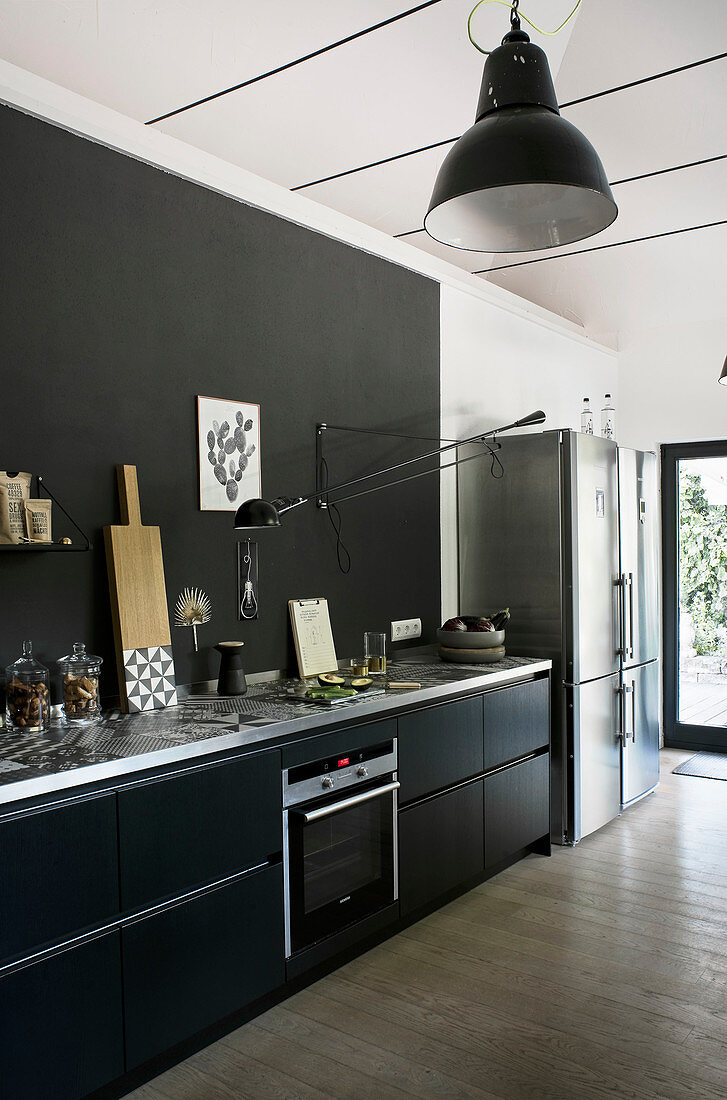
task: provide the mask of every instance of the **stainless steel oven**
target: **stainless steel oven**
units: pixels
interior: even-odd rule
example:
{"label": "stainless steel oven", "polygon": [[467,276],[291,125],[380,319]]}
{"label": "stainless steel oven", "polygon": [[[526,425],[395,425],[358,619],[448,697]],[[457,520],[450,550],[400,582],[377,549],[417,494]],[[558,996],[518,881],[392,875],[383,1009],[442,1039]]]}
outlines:
{"label": "stainless steel oven", "polygon": [[398,897],[397,832],[397,749],[396,738],[374,746],[360,748],[286,769],[283,773],[283,843],[286,959],[395,903]]}

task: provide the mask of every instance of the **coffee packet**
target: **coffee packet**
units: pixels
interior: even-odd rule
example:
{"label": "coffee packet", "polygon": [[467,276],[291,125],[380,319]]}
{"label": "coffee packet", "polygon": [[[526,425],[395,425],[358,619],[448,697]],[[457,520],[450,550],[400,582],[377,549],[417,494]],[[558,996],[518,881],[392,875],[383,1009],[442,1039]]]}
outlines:
{"label": "coffee packet", "polygon": [[18,544],[24,539],[26,530],[23,504],[29,497],[32,474],[24,472],[0,471],[0,543],[7,544]]}
{"label": "coffee packet", "polygon": [[45,499],[28,499],[23,502],[25,517],[25,526],[28,539],[32,542],[51,542],[51,519],[52,501]]}

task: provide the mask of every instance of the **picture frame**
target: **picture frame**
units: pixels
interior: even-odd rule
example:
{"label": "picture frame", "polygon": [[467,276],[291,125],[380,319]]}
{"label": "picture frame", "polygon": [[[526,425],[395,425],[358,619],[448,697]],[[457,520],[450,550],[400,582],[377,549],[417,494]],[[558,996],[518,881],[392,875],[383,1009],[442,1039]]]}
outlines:
{"label": "picture frame", "polygon": [[203,511],[235,511],[243,501],[261,496],[260,411],[259,404],[197,395],[197,424],[199,475],[199,508]]}

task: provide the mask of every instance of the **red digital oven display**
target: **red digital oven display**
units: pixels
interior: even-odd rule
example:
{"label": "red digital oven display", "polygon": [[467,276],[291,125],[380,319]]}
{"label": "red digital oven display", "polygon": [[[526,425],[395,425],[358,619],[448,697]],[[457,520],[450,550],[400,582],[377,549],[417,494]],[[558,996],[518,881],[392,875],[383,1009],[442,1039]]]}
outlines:
{"label": "red digital oven display", "polygon": [[349,765],[350,761],[350,757],[346,757],[342,758],[337,761],[337,768],[341,768]]}

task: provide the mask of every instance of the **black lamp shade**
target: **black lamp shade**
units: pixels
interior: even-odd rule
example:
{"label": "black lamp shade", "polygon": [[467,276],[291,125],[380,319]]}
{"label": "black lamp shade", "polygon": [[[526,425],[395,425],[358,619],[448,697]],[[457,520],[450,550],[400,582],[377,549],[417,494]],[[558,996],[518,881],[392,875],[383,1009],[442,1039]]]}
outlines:
{"label": "black lamp shade", "polygon": [[280,527],[280,516],[274,505],[260,498],[254,498],[243,502],[237,510],[235,515],[234,528],[238,530],[255,529],[265,527]]}
{"label": "black lamp shade", "polygon": [[542,410],[538,410],[520,419],[515,423],[517,427],[522,427],[545,422],[546,415]]}
{"label": "black lamp shade", "polygon": [[726,358],[718,381],[723,385],[727,386],[727,356]]}
{"label": "black lamp shade", "polygon": [[577,128],[560,116],[545,53],[518,30],[506,36],[502,45],[492,52],[485,65],[475,124],[454,145],[440,168],[424,224],[428,233],[441,243],[473,251],[512,252],[536,250],[569,244],[601,231],[613,222],[618,212],[601,161],[591,144]]}

